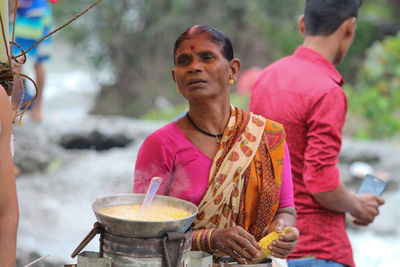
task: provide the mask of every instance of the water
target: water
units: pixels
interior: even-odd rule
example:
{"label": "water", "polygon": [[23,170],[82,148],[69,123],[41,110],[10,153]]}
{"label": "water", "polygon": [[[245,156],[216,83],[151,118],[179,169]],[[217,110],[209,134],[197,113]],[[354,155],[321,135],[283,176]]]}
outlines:
{"label": "water", "polygon": [[[85,59],[75,52],[71,47],[61,40],[55,39],[51,56],[50,61],[44,64],[46,79],[43,97],[43,112],[46,117],[52,119],[62,119],[81,118],[87,115],[100,88],[98,81],[100,75],[98,75]],[[33,62],[29,61],[23,67],[23,71],[31,77],[35,77]],[[27,82],[27,90],[33,94],[34,92],[33,85]],[[103,77],[108,75],[101,75]]]}
{"label": "water", "polygon": [[400,202],[400,192],[398,191],[389,191],[384,193],[383,196],[386,202],[385,205],[381,206],[379,216],[367,227],[357,227],[358,230],[350,229],[348,231],[349,236],[352,246],[356,265],[360,267],[373,267],[396,266],[400,266],[400,209],[397,207]]}
{"label": "water", "polygon": [[391,235],[380,236],[368,231],[360,233],[359,232],[349,231],[349,236],[352,244],[355,262],[356,262],[356,266],[363,267],[375,267],[400,266],[400,245],[399,234]]}

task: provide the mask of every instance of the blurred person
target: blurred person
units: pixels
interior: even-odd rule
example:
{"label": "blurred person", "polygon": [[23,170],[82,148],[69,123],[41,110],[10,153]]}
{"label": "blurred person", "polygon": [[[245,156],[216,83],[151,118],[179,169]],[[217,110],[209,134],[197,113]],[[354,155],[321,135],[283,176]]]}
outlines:
{"label": "blurred person", "polygon": [[9,99],[3,87],[0,84],[0,266],[9,267],[14,266],[16,254],[16,236],[18,224],[18,204],[16,190],[14,171],[14,168],[11,151],[13,146],[12,131],[13,115]]}
{"label": "blurred person", "polygon": [[[157,176],[164,178],[157,193],[187,200],[198,206],[199,210],[193,225],[192,249],[206,251],[215,255],[229,255],[241,263],[257,258],[261,253],[257,241],[267,234],[284,226],[294,226],[296,217],[294,208],[289,154],[287,149],[283,127],[279,124],[230,105],[230,87],[238,77],[241,63],[234,55],[231,42],[225,34],[209,26],[197,25],[189,28],[177,38],[174,48],[174,68],[172,72],[172,78],[177,87],[177,91],[188,101],[189,109],[186,114],[149,135],[140,148],[135,165],[134,193],[145,193],[152,177]],[[296,228],[292,233],[281,235],[282,239],[278,240],[271,246],[272,256],[279,258],[286,258],[296,246],[299,233]]]}
{"label": "blurred person", "polygon": [[299,20],[299,28],[304,37],[304,41],[292,55],[279,60],[265,68],[252,89],[249,108],[252,112],[266,116],[284,125],[291,155],[295,204],[297,215],[296,226],[301,233],[297,247],[288,258],[289,266],[354,266],[352,250],[346,231],[345,215],[346,211],[353,216],[355,225],[369,225],[379,213],[379,206],[384,204],[384,199],[371,194],[356,194],[346,189],[340,179],[337,165],[342,139],[342,130],[347,109],[347,99],[342,89],[343,81],[341,76],[334,66],[342,61],[354,39],[358,10],[361,4],[359,0],[306,0],[305,13]]}
{"label": "blurred person", "polygon": [[236,92],[241,95],[248,96],[250,95],[251,89],[255,82],[258,78],[261,73],[262,69],[262,68],[255,66],[252,67],[243,71],[242,72],[237,82],[237,90]]}
{"label": "blurred person", "polygon": [[[52,14],[50,5],[48,0],[18,0],[17,13],[15,23],[15,42],[22,47],[25,51],[28,49],[35,43],[51,31],[52,21]],[[45,83],[46,73],[44,63],[49,60],[50,57],[49,52],[51,39],[47,38],[27,53],[27,60],[34,60],[34,67],[36,76],[35,80],[38,88],[37,97],[33,103],[30,112],[31,119],[38,122],[42,122],[42,106],[43,90]],[[17,102],[13,103],[16,106],[22,95],[21,89],[22,85],[20,79],[15,78],[15,89],[13,92],[13,99]],[[22,51],[15,44],[13,47],[13,56],[19,55]],[[21,73],[21,67],[19,66],[14,66],[14,70]]]}

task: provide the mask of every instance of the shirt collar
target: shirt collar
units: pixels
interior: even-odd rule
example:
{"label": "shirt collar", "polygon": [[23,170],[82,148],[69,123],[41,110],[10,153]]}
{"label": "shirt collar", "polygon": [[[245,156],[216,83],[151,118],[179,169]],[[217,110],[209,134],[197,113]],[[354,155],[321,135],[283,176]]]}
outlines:
{"label": "shirt collar", "polygon": [[332,78],[332,80],[340,86],[342,86],[344,83],[343,79],[341,75],[330,61],[329,61],[322,55],[316,51],[307,47],[300,45],[296,50],[293,55],[295,57],[303,59],[318,65],[319,66],[324,69],[327,74]]}

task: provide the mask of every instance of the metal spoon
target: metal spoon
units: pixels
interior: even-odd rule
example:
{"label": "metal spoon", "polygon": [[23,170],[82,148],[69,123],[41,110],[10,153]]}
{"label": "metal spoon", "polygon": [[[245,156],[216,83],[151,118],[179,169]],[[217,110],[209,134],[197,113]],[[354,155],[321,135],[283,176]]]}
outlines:
{"label": "metal spoon", "polygon": [[162,181],[162,178],[160,177],[153,177],[147,190],[145,197],[141,206],[141,209],[142,211],[146,210],[151,203]]}

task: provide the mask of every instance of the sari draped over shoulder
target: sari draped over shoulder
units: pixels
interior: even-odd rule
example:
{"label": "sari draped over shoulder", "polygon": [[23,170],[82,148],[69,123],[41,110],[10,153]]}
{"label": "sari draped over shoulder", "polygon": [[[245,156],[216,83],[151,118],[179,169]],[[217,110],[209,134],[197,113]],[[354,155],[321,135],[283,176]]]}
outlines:
{"label": "sari draped over shoulder", "polygon": [[235,107],[231,106],[231,115],[226,129],[222,138],[218,152],[214,158],[210,172],[208,189],[198,207],[199,211],[194,223],[193,229],[213,228],[217,229],[226,228],[238,225],[242,227],[254,236],[258,240],[262,238],[263,231],[270,224],[276,213],[279,203],[285,142],[285,134],[282,125],[266,119],[261,116],[250,113]]}

